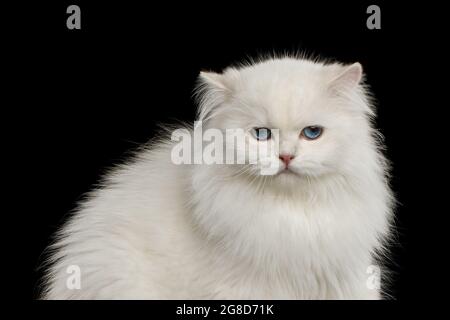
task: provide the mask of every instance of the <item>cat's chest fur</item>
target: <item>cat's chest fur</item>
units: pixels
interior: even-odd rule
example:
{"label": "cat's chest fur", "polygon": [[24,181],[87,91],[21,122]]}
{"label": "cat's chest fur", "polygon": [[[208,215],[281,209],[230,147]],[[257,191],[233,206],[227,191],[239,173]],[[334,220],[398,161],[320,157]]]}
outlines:
{"label": "cat's chest fur", "polygon": [[[307,198],[278,197],[268,193],[261,193],[249,187],[241,187],[235,184],[212,184],[201,190],[202,194],[201,199],[194,199],[193,209],[194,221],[207,235],[209,245],[208,263],[210,283],[215,283],[210,288],[208,295],[219,298],[235,297],[286,298],[330,298],[347,297],[365,290],[364,279],[366,269],[371,263],[370,251],[374,243],[366,234],[364,206],[357,203],[362,201],[344,192],[338,198],[325,201],[317,201]],[[215,276],[219,281],[212,280]]]}

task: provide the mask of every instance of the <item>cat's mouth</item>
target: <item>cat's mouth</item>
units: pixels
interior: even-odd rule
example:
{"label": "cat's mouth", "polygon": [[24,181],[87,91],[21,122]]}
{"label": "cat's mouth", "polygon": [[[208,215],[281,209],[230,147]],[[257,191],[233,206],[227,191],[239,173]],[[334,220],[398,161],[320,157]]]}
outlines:
{"label": "cat's mouth", "polygon": [[290,175],[299,175],[289,167],[287,166],[285,166],[279,173],[279,174]]}

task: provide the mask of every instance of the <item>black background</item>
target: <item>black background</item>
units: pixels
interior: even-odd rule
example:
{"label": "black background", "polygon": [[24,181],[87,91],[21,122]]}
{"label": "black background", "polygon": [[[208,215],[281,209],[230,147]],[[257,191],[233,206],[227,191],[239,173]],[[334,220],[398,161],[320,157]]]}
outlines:
{"label": "black background", "polygon": [[[31,300],[37,297],[37,285],[41,272],[38,268],[43,260],[42,253],[51,240],[51,236],[63,222],[65,216],[98,180],[106,168],[126,158],[129,152],[152,137],[158,129],[156,124],[194,119],[195,105],[191,95],[200,69],[219,71],[230,64],[263,54],[302,51],[345,62],[361,62],[378,103],[378,126],[386,138],[387,156],[393,163],[392,186],[399,200],[397,211],[397,240],[392,246],[392,260],[388,265],[394,271],[390,291],[398,301],[439,297],[437,279],[444,276],[438,255],[443,252],[436,244],[433,213],[438,211],[426,200],[433,190],[424,186],[430,170],[418,170],[428,155],[429,137],[417,133],[417,126],[427,119],[422,107],[432,108],[426,93],[428,65],[416,62],[431,51],[433,40],[429,35],[430,29],[435,35],[439,30],[428,22],[439,9],[400,4],[396,6],[379,1],[354,4],[308,3],[301,1],[245,4],[228,2],[195,4],[132,4],[128,2],[59,1],[30,7],[23,6],[21,13],[28,20],[24,36],[14,39],[19,54],[8,62],[18,69],[11,82],[21,87],[15,94],[14,113],[21,120],[15,131],[19,148],[26,155],[20,157],[24,175],[18,191],[27,191],[27,199],[20,204],[27,214],[20,216],[29,227],[27,247],[27,287]],[[366,29],[366,6],[376,3],[381,7],[382,30]],[[66,7],[77,3],[81,8],[81,30],[67,30],[66,25]]]}

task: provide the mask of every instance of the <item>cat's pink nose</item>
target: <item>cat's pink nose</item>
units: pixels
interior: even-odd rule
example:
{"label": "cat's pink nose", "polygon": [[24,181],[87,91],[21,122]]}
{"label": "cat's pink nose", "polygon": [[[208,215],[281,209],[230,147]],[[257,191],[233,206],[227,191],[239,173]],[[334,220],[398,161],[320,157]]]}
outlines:
{"label": "cat's pink nose", "polygon": [[287,154],[283,154],[279,155],[280,160],[282,160],[285,165],[288,166],[290,162],[294,157],[293,155]]}

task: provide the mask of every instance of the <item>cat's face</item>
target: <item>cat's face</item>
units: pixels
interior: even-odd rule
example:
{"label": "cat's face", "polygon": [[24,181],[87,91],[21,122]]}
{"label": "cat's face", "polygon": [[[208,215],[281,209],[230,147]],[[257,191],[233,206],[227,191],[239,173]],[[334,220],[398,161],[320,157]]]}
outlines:
{"label": "cat's face", "polygon": [[[295,179],[307,176],[314,177],[344,170],[349,164],[349,160],[367,135],[367,116],[371,111],[365,101],[359,84],[362,75],[361,66],[357,64],[349,66],[319,64],[307,61],[290,59],[272,60],[241,69],[228,69],[222,74],[203,73],[202,77],[206,83],[206,98],[202,106],[201,117],[209,122],[207,126],[222,129],[241,128],[246,142],[244,147],[234,147],[237,154],[247,159],[247,165],[235,169],[253,175],[271,175],[285,179]],[[253,152],[263,145],[269,148],[266,154],[258,155],[256,163],[249,163],[249,151]]]}

